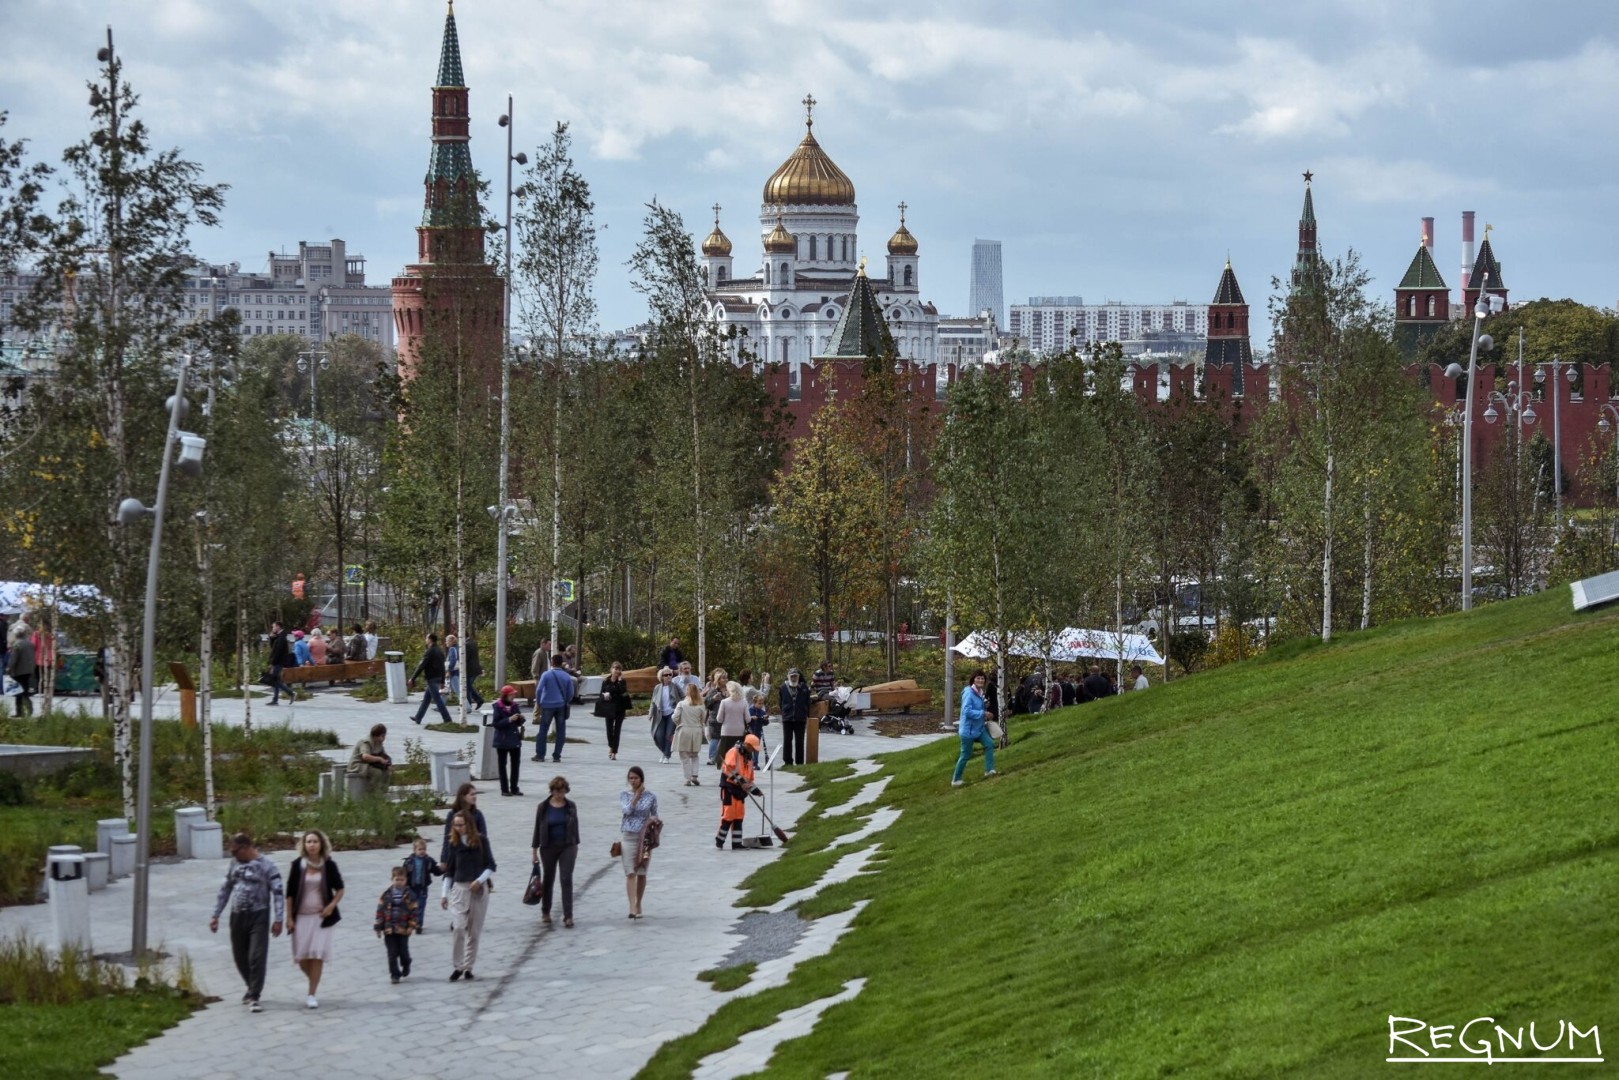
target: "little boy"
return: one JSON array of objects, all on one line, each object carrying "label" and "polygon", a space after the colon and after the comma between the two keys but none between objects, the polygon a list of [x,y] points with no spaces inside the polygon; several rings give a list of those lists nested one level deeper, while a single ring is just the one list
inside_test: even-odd
[{"label": "little boy", "polygon": [[418,914],[417,933],[424,933],[428,895],[432,878],[440,875],[437,863],[427,853],[427,841],[419,836],[413,843],[413,853],[404,860],[402,868],[406,874],[408,887],[416,903]]},{"label": "little boy", "polygon": [[746,726],[748,731],[763,740],[767,722],[767,714],[764,695],[755,691],[750,701]]},{"label": "little boy", "polygon": [[377,936],[385,941],[391,980],[395,985],[410,974],[411,964],[409,937],[419,926],[418,913],[420,908],[407,884],[407,874],[404,866],[393,868],[390,887],[379,897],[374,928]]}]

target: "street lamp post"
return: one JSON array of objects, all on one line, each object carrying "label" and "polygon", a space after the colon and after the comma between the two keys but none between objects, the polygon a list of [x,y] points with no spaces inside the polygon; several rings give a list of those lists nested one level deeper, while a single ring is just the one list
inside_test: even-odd
[{"label": "street lamp post", "polygon": [[499,118],[499,124],[507,131],[506,172],[503,338],[501,360],[500,458],[498,488],[495,656],[494,682],[497,689],[505,684],[507,653],[508,552],[510,519],[514,510],[509,500],[510,385],[512,280],[513,164],[527,165],[526,153],[513,153],[514,129],[513,96],[508,94],[506,113]]},{"label": "street lamp post", "polygon": [[150,509],[133,497],[125,498],[118,507],[117,520],[127,526],[148,515],[153,518],[146,585],[141,654],[142,692],[138,766],[132,940],[132,955],[138,960],[146,953],[148,913],[153,691],[156,607],[163,521],[166,508],[170,474],[177,442],[180,448],[178,464],[182,472],[191,477],[200,474],[205,439],[180,430],[179,424],[188,408],[184,395],[191,354],[180,354],[175,394],[168,402],[169,416],[155,503]]},{"label": "street lamp post", "polygon": [[310,415],[312,431],[311,439],[314,446],[313,426],[316,419],[316,373],[330,368],[330,359],[325,349],[312,349],[298,353],[296,367],[299,373],[309,373],[311,389],[311,410]]},{"label": "street lamp post", "polygon": [[[1478,354],[1493,349],[1494,339],[1482,332],[1483,322],[1488,315],[1504,308],[1504,299],[1486,293],[1489,275],[1486,271],[1480,280],[1478,297],[1474,309],[1475,321],[1468,363],[1465,372],[1467,379],[1463,424],[1462,471],[1462,585],[1461,606],[1463,611],[1470,611],[1472,606],[1472,431]],[[1459,364],[1451,364],[1445,372],[1448,377],[1455,378],[1465,373]]]},{"label": "street lamp post", "polygon": [[1552,395],[1554,428],[1553,436],[1555,516],[1558,530],[1562,529],[1564,524],[1562,510],[1562,480],[1560,422],[1560,398],[1563,393],[1557,377],[1561,369],[1568,383],[1573,384],[1577,377],[1577,373],[1573,365],[1562,365],[1559,354],[1555,354],[1549,363],[1537,364],[1534,378],[1537,384],[1546,384],[1546,367],[1551,367],[1551,383],[1547,388]]}]

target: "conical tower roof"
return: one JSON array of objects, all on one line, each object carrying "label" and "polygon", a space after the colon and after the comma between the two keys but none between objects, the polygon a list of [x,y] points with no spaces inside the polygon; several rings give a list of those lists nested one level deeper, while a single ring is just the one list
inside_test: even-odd
[{"label": "conical tower roof", "polygon": [[874,358],[886,355],[894,349],[893,340],[884,320],[881,308],[874,294],[862,260],[861,266],[857,271],[847,305],[837,321],[828,349],[820,356],[827,358]]},{"label": "conical tower roof", "polygon": [[1402,279],[1396,287],[1398,289],[1432,289],[1445,290],[1447,286],[1426,244],[1421,244],[1418,249]]},{"label": "conical tower roof", "polygon": [[441,50],[441,57],[435,87],[465,87],[453,4],[453,0],[449,0]]},{"label": "conical tower roof", "polygon": [[1212,303],[1218,305],[1242,305],[1246,303],[1230,262],[1228,258],[1218,285],[1216,293]]},{"label": "conical tower roof", "polygon": [[[1507,290],[1502,275],[1501,265],[1494,255],[1489,237],[1486,235],[1478,251],[1476,259],[1468,279],[1467,285],[1469,289]],[[1487,283],[1484,277],[1488,274]]]}]

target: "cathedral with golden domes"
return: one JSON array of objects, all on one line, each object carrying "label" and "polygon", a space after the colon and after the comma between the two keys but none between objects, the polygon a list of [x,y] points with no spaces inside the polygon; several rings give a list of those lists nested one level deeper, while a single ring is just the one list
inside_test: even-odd
[{"label": "cathedral with golden domes", "polygon": [[898,227],[887,243],[886,277],[868,275],[857,238],[859,217],[854,184],[821,147],[813,133],[813,97],[804,98],[806,131],[800,144],[765,183],[760,214],[760,246],[751,258],[745,253],[739,277],[732,242],[721,229],[718,205],[713,230],[700,246],[715,321],[745,330],[750,348],[759,360],[785,364],[791,385],[797,383],[802,367],[834,353],[834,333],[853,293],[857,274],[866,276],[900,358],[925,366],[935,362],[938,308],[920,297],[918,243],[905,224],[905,203],[898,206]]}]

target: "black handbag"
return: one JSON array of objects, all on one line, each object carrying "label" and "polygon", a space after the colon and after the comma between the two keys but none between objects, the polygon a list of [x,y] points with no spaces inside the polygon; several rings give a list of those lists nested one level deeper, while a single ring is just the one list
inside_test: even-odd
[{"label": "black handbag", "polygon": [[323,918],[320,924],[322,928],[328,928],[337,924],[342,918],[340,909],[334,909],[331,915]]},{"label": "black handbag", "polygon": [[593,716],[606,719],[610,717],[610,710],[608,697],[604,694],[597,697],[592,710]]},{"label": "black handbag", "polygon": [[521,901],[526,905],[533,906],[540,904],[543,898],[543,886],[540,867],[536,864],[533,868]]}]

